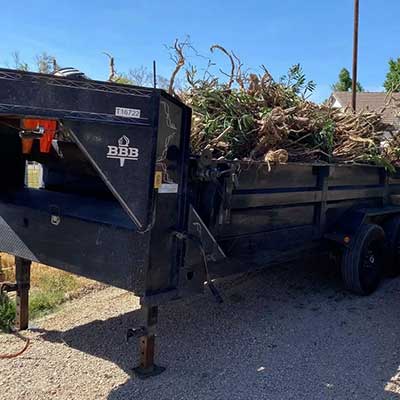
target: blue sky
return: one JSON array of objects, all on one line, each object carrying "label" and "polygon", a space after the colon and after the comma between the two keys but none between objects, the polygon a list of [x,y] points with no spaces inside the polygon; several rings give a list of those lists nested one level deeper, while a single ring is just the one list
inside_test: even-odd
[{"label": "blue sky", "polygon": [[[322,100],[330,95],[330,87],[342,67],[351,68],[352,46],[353,0],[244,0],[216,1],[164,0],[64,1],[60,0],[10,1],[0,0],[2,12],[0,28],[0,63],[4,66],[13,51],[19,51],[22,58],[32,63],[35,54],[45,51],[56,56],[61,66],[75,66],[95,79],[107,79],[108,67],[103,51],[108,51],[115,56],[119,72],[143,65],[151,67],[152,59],[157,60],[159,73],[169,77],[172,65],[164,45],[173,43],[174,39],[190,35],[192,43],[201,54],[208,54],[209,45],[217,43],[235,51],[249,68],[255,68],[264,63],[275,77],[282,76],[293,63],[301,63],[308,77],[316,81],[318,87],[313,99]],[[398,19],[400,8],[400,0],[360,0],[361,6],[360,39],[360,64],[359,79],[366,89],[372,91],[380,90],[386,74],[388,58],[400,57],[400,26]],[[227,62],[221,55],[214,58],[225,68]]]}]

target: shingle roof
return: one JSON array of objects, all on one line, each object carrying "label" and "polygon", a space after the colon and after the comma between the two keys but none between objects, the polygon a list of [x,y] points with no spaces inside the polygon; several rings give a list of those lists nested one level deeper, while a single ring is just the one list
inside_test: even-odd
[{"label": "shingle roof", "polygon": [[[392,98],[388,97],[388,94],[383,92],[362,92],[357,94],[357,111],[365,110],[376,111],[383,111],[383,122],[390,125],[400,126],[400,93],[393,93]],[[351,106],[352,92],[334,92],[332,96],[343,108]]]}]

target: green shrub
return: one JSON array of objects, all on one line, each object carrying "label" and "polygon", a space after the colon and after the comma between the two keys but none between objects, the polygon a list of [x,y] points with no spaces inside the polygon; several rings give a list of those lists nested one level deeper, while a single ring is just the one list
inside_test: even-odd
[{"label": "green shrub", "polygon": [[9,297],[5,294],[0,294],[0,331],[5,332],[10,332],[12,326],[15,319],[16,313],[15,303],[9,299]]}]

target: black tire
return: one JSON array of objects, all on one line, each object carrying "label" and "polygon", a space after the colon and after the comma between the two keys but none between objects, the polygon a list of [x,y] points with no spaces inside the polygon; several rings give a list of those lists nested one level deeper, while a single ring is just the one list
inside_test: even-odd
[{"label": "black tire", "polygon": [[392,277],[397,277],[400,273],[400,216],[394,216],[387,221],[383,226],[385,233],[386,238],[385,243],[385,271],[387,276]]},{"label": "black tire", "polygon": [[346,288],[353,293],[360,295],[368,295],[375,291],[379,284],[383,274],[385,234],[383,229],[380,226],[372,224],[366,224],[361,226],[351,242],[350,247],[346,248],[343,254],[341,267],[343,280]]}]

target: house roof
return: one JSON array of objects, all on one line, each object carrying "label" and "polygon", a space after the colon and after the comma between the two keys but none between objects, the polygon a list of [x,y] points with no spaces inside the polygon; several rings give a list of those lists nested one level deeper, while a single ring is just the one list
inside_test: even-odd
[{"label": "house roof", "polygon": [[[357,94],[357,111],[367,110],[374,111],[383,111],[383,122],[389,125],[400,125],[400,93],[393,93],[390,98],[387,93],[381,92],[361,92]],[[352,92],[334,92],[332,95],[334,99],[333,106],[343,107],[341,108],[351,107],[352,97]]]}]

